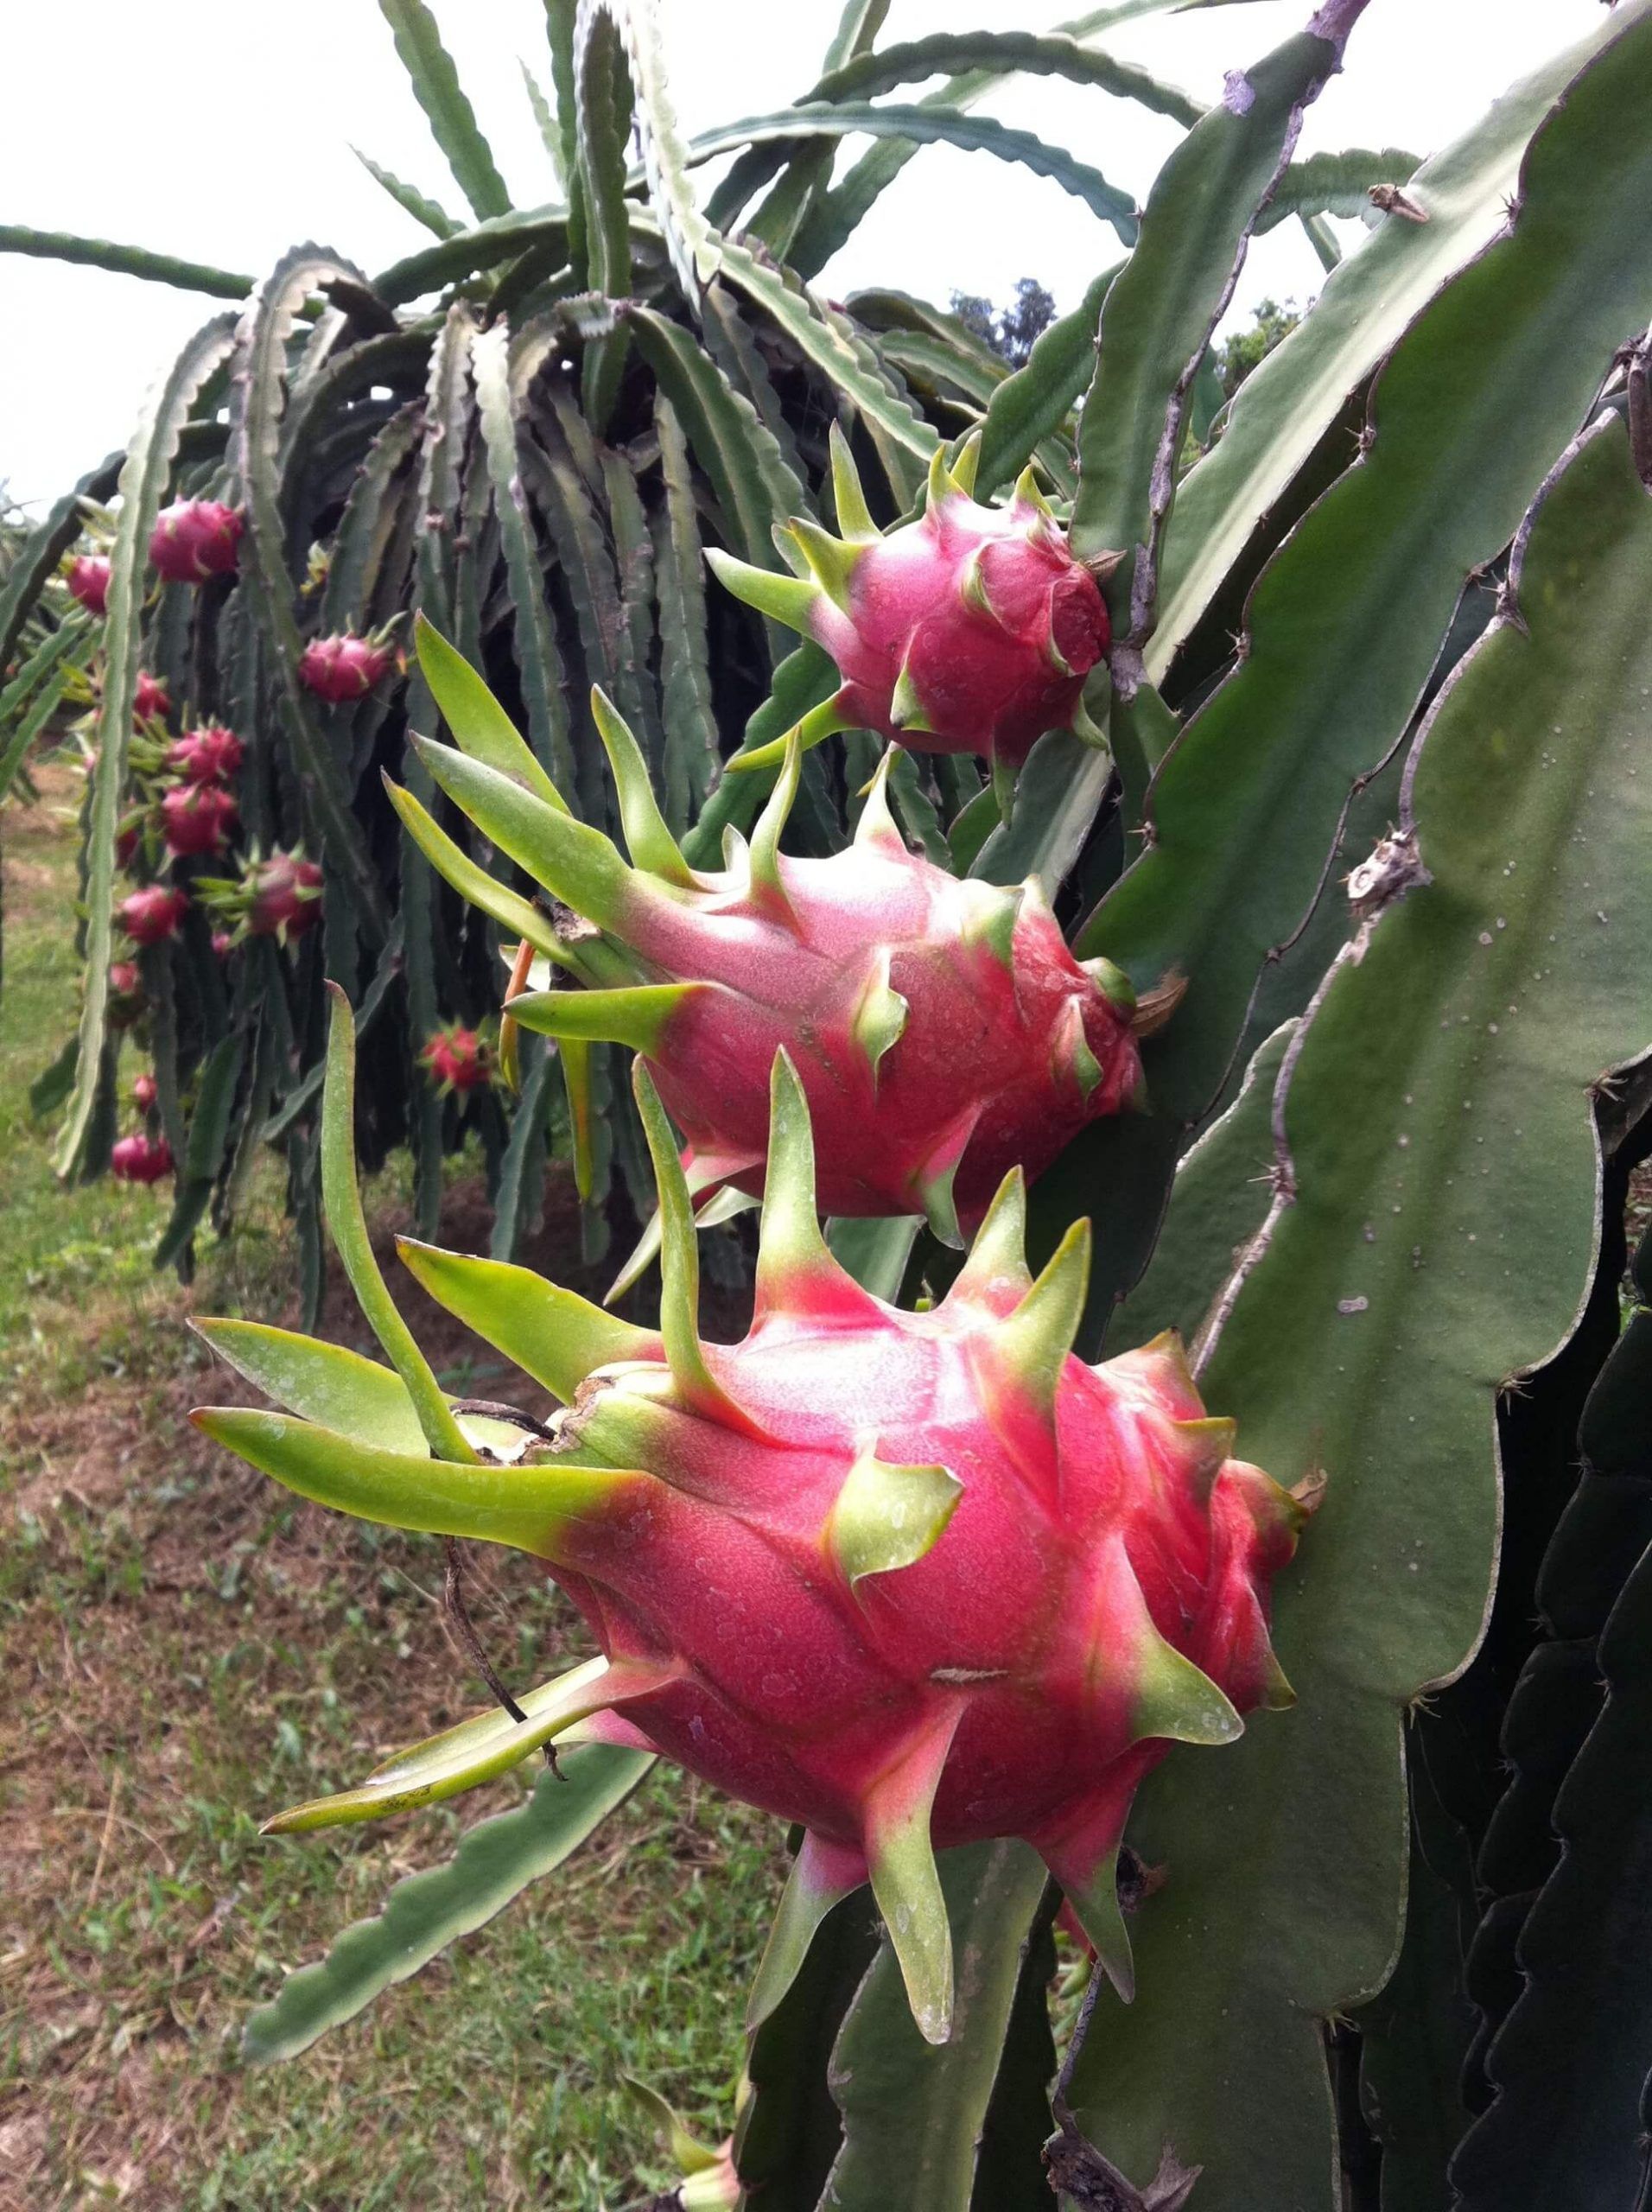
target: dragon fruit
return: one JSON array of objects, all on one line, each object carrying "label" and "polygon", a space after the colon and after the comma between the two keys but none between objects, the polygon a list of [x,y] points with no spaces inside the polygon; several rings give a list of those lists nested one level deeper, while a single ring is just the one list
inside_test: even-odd
[{"label": "dragon fruit", "polygon": [[236,570],[245,518],[241,512],[219,501],[186,499],[169,506],[160,513],[149,540],[149,560],[164,581],[170,582],[198,583]]},{"label": "dragon fruit", "polygon": [[[684,1164],[695,1189],[762,1192],[766,1140],[766,1072],[782,1044],[797,1065],[821,1141],[823,1207],[841,1217],[921,1213],[948,1243],[975,1224],[1012,1164],[1035,1176],[1087,1122],[1135,1099],[1141,1077],[1129,984],[1105,962],[1076,963],[1034,880],[1012,890],[952,876],[905,848],[886,801],[886,753],[848,849],[825,859],[792,859],[778,849],[800,772],[799,734],[750,845],[733,837],[723,871],[689,870],[656,806],[636,740],[600,691],[594,712],[615,775],[632,868],[600,834],[552,805],[556,792],[495,705],[493,762],[417,740],[435,780],[500,849],[536,876],[584,925],[562,931],[480,874],[409,793],[390,787],[404,824],[440,873],[590,988],[526,992],[508,1001],[511,1020],[558,1038],[616,1039],[642,1052],[689,1145]],[[462,681],[480,682],[426,626],[418,640],[426,679],[455,731],[467,728]],[[499,763],[518,767],[525,790]]]},{"label": "dragon fruit", "polygon": [[136,944],[147,946],[164,942],[175,935],[190,903],[182,889],[151,883],[133,891],[116,908],[116,918],[120,926]]},{"label": "dragon fruit", "polygon": [[295,849],[261,857],[256,850],[246,857],[238,879],[202,879],[195,887],[222,926],[213,939],[213,950],[222,953],[244,937],[273,937],[280,945],[306,934],[321,917],[323,879],[321,868]]},{"label": "dragon fruit", "polygon": [[312,641],[304,648],[298,664],[299,679],[315,694],[333,704],[351,702],[365,696],[392,667],[396,657],[393,649],[383,638],[340,633]]},{"label": "dragon fruit", "polygon": [[161,802],[163,839],[168,851],[177,857],[200,856],[226,849],[239,817],[235,797],[215,782],[190,782],[167,792]]},{"label": "dragon fruit", "polygon": [[1089,1224],[1077,1224],[1035,1282],[1025,1267],[1023,1179],[1008,1174],[949,1294],[932,1312],[905,1313],[865,1292],[832,1258],[817,1224],[808,1107],[794,1071],[777,1054],[753,1323],[737,1344],[702,1342],[691,1203],[658,1094],[640,1063],[634,1080],[664,1221],[659,1329],[635,1327],[517,1267],[403,1243],[415,1280],[562,1407],[480,1422],[444,1397],[377,1274],[351,1165],[354,1033],[336,988],[323,1122],[324,1198],[335,1244],[400,1377],[352,1353],[239,1321],[203,1324],[207,1341],[289,1410],[205,1409],[199,1427],[303,1497],[390,1524],[511,1544],[543,1560],[584,1615],[603,1656],[524,1695],[519,1721],[493,1710],[395,1757],[358,1789],[281,1815],[283,1832],[365,1819],[445,1797],[571,1732],[658,1750],[713,1783],[807,1830],[753,1997],[755,2018],[778,2002],[823,1912],[869,1878],[924,2036],[944,2040],[950,2019],[951,1948],[934,1851],[988,1837],[1023,1837],[1044,1856],[1115,1981],[1128,1991],[1130,1952],[1116,1895],[1116,1849],[1134,1789],[1171,1740],[1222,1745],[1241,1733],[1242,1710],[1290,1701],[1267,1630],[1267,1581],[1291,1554],[1315,1491],[1293,1495],[1233,1455],[1234,1424],[1206,1416],[1178,1340],[1169,1336],[1094,1368],[1071,1353],[1088,1276]]},{"label": "dragon fruit", "polygon": [[166,765],[191,785],[226,782],[239,771],[245,758],[245,745],[235,733],[221,725],[211,724],[191,730],[168,746]]},{"label": "dragon fruit", "polygon": [[155,1077],[147,1071],[139,1073],[133,1081],[131,1093],[133,1102],[139,1110],[147,1113],[156,1106],[158,1097],[158,1089]]},{"label": "dragon fruit", "polygon": [[141,726],[151,720],[164,718],[171,710],[170,696],[163,681],[145,671],[140,671],[137,678],[134,709],[135,721]]},{"label": "dragon fruit", "polygon": [[281,944],[306,933],[321,917],[323,880],[321,868],[296,853],[276,852],[251,869],[245,926],[250,936],[273,936]]},{"label": "dragon fruit", "polygon": [[[776,542],[795,575],[755,568],[714,549],[708,556],[725,587],[763,613],[813,638],[836,660],[843,683],[835,696],[805,719],[805,745],[841,729],[865,728],[912,750],[986,756],[1002,790],[1045,731],[1066,729],[1093,743],[1102,741],[1082,704],[1085,677],[1105,656],[1111,639],[1108,614],[1095,577],[1071,554],[1028,468],[1007,507],[986,508],[970,499],[976,454],[973,440],[950,471],[939,448],[931,466],[925,512],[919,519],[882,536],[872,521],[848,444],[834,427],[832,463],[841,539],[803,517],[776,531]],[[736,757],[743,768],[778,757],[774,747]]]},{"label": "dragon fruit", "polygon": [[420,1062],[443,1096],[456,1093],[463,1096],[492,1083],[496,1065],[492,1048],[475,1030],[454,1024],[430,1035],[417,1054]]},{"label": "dragon fruit", "polygon": [[143,1013],[144,1003],[141,974],[136,963],[129,961],[111,962],[108,970],[107,1019],[111,1028],[120,1032],[131,1027]]},{"label": "dragon fruit", "polygon": [[137,1132],[117,1141],[111,1149],[110,1169],[116,1179],[142,1185],[153,1184],[173,1173],[174,1158],[168,1140]]},{"label": "dragon fruit", "polygon": [[67,584],[71,595],[91,613],[101,618],[106,613],[106,602],[111,572],[111,559],[101,556],[77,556],[69,564],[67,575]]}]

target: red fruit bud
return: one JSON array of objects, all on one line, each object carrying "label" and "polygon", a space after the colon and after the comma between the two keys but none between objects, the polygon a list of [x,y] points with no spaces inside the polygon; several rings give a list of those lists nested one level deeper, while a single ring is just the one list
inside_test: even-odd
[{"label": "red fruit bud", "polygon": [[245,526],[244,516],[220,502],[206,500],[184,500],[169,506],[160,514],[149,542],[149,559],[164,581],[198,584],[214,575],[232,573],[237,565],[238,543]]},{"label": "red fruit bud", "polygon": [[359,635],[340,634],[312,641],[304,650],[298,668],[299,678],[316,695],[334,704],[362,698],[391,669],[395,657],[391,648]]},{"label": "red fruit bud", "polygon": [[167,766],[182,775],[186,782],[192,785],[224,782],[238,772],[245,760],[245,747],[239,737],[224,726],[213,724],[189,731],[168,746]]},{"label": "red fruit bud", "polygon": [[494,1050],[473,1030],[454,1026],[431,1034],[419,1052],[418,1059],[442,1094],[466,1094],[491,1084],[495,1071]]},{"label": "red fruit bud", "polygon": [[107,1018],[111,1027],[120,1032],[130,1027],[143,1011],[143,1003],[140,972],[131,962],[117,962],[111,964],[108,973]]},{"label": "red fruit bud", "polygon": [[213,932],[211,938],[211,948],[214,955],[221,960],[228,957],[234,948],[235,939],[229,931],[219,930]]},{"label": "red fruit bud", "polygon": [[248,886],[250,895],[245,923],[249,935],[276,937],[280,943],[306,932],[321,916],[322,874],[316,863],[279,851],[251,870]]},{"label": "red fruit bud", "polygon": [[98,556],[79,556],[72,561],[67,575],[67,587],[73,598],[99,618],[106,613],[106,600],[112,565],[108,558]]},{"label": "red fruit bud", "polygon": [[155,1077],[146,1071],[138,1074],[133,1081],[131,1095],[133,1102],[139,1109],[146,1113],[155,1107],[159,1094]]},{"label": "red fruit bud", "polygon": [[164,1137],[152,1138],[142,1133],[131,1135],[118,1141],[111,1149],[110,1166],[117,1179],[137,1184],[150,1185],[172,1173],[174,1163],[170,1147]]},{"label": "red fruit bud", "polygon": [[137,680],[134,711],[136,720],[140,725],[152,719],[164,718],[172,709],[169,695],[162,680],[141,671]]},{"label": "red fruit bud", "polygon": [[167,793],[162,802],[164,839],[168,850],[178,857],[196,856],[225,849],[238,820],[238,809],[234,796],[213,782],[190,783]]},{"label": "red fruit bud", "polygon": [[154,883],[134,891],[117,906],[117,918],[127,935],[141,946],[158,944],[174,937],[190,903],[183,891]]}]

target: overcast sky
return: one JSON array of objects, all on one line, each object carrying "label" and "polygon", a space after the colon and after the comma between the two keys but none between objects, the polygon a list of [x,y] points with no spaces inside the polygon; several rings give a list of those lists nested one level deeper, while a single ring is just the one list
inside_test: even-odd
[{"label": "overcast sky", "polygon": [[[374,270],[429,239],[357,165],[353,143],[461,213],[464,207],[411,96],[375,0],[86,0],[28,10],[10,0],[3,33],[8,81],[0,152],[0,219],[110,238],[258,274],[290,243],[314,238]],[[24,501],[48,499],[128,435],[143,389],[213,302],[95,270],[0,255],[5,344],[0,350],[0,475]],[[921,150],[823,277],[832,293],[876,282],[945,302],[954,287],[1003,299],[1021,275],[1039,276],[1067,306],[1117,250],[1112,233],[1055,184],[980,155],[936,146]],[[1396,145],[1426,155],[1454,138],[1509,84],[1550,52],[1599,23],[1602,0],[1372,0],[1340,77],[1309,115],[1300,149]],[[661,0],[671,86],[688,133],[785,105],[810,84],[839,12],[838,0]],[[517,205],[553,199],[555,187],[520,79],[521,60],[546,78],[543,0],[434,0],[443,31]],[[1141,198],[1176,127],[1095,91],[1029,79],[993,95],[982,111],[1063,145]],[[1111,35],[1112,48],[1209,99],[1227,69],[1254,60],[1305,22],[1310,0],[1248,0],[1208,11],[1127,26]],[[1044,28],[1079,1],[893,0],[882,43],[969,24]],[[1235,311],[1264,296],[1311,296],[1320,272],[1299,227],[1287,224],[1254,247]]]}]

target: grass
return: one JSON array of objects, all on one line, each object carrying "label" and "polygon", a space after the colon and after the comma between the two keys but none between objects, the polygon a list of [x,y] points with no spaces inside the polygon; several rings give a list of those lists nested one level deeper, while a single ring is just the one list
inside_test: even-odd
[{"label": "grass", "polygon": [[[206,1250],[193,1291],[155,1274],[148,1260],[165,1200],[107,1183],[65,1192],[49,1176],[48,1135],[30,1122],[26,1090],[74,1019],[72,842],[49,806],[6,818],[6,988],[0,998],[0,1645],[8,1700],[0,1765],[0,2207],[46,2212],[119,2202],[139,2212],[356,2212],[409,2203],[617,2212],[675,2179],[619,2077],[641,2076],[710,2132],[727,2130],[740,2051],[739,2011],[779,1877],[776,1827],[661,1769],[557,1874],[354,2021],[285,2066],[251,2072],[236,2054],[245,2015],[407,1872],[446,1858],[463,1825],[518,1801],[527,1783],[514,1777],[447,1809],[378,1827],[278,1841],[257,1832],[271,1810],[359,1777],[384,1747],[422,1736],[481,1701],[436,1604],[441,1560],[431,1541],[391,1535],[299,1505],[206,1446],[184,1416],[206,1389],[204,1357],[181,1325],[194,1309],[280,1315],[290,1263],[278,1216],[267,1198],[244,1236]],[[572,1611],[514,1554],[477,1553],[471,1601],[487,1643],[515,1681],[537,1681],[584,1648]],[[381,1231],[396,1224],[395,1179],[373,1200]]]}]

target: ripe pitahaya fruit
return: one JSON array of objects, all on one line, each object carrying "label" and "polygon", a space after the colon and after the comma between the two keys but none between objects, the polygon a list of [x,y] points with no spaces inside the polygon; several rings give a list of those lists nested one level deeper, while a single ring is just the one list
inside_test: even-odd
[{"label": "ripe pitahaya fruit", "polygon": [[245,758],[245,745],[232,730],[213,723],[190,731],[168,746],[165,764],[191,785],[226,782],[239,771]]},{"label": "ripe pitahaya fruit", "polygon": [[137,1132],[117,1141],[111,1149],[110,1170],[117,1179],[143,1185],[153,1184],[173,1173],[174,1157],[167,1139]]},{"label": "ripe pitahaya fruit", "polygon": [[140,671],[137,678],[134,710],[135,721],[140,726],[154,719],[163,719],[171,710],[171,700],[164,682],[145,671]]},{"label": "ripe pitahaya fruit", "polygon": [[464,1095],[489,1085],[495,1077],[496,1061],[492,1046],[474,1030],[454,1024],[430,1035],[418,1053],[419,1061],[443,1096],[454,1093]]},{"label": "ripe pitahaya fruit", "polygon": [[111,563],[105,556],[76,556],[69,563],[66,582],[71,595],[91,613],[101,618],[106,613],[106,603],[111,573]]},{"label": "ripe pitahaya fruit", "polygon": [[161,802],[163,840],[169,852],[177,857],[194,857],[222,851],[227,847],[239,817],[235,796],[214,782],[188,782],[167,792]]},{"label": "ripe pitahaya fruit", "polygon": [[280,945],[307,933],[321,918],[323,880],[321,868],[303,857],[302,850],[276,851],[263,858],[256,849],[245,858],[238,879],[200,879],[194,887],[221,926],[219,934],[227,940],[222,949],[214,937],[214,950],[225,950],[248,936],[274,938]]},{"label": "ripe pitahaya fruit", "polygon": [[281,944],[306,933],[321,918],[323,880],[321,868],[296,853],[277,852],[254,867],[249,876],[250,899],[245,917],[248,935],[274,937]]},{"label": "ripe pitahaya fruit", "polygon": [[[750,844],[733,837],[723,871],[689,869],[657,808],[634,737],[600,692],[593,708],[620,791],[621,814],[635,866],[628,868],[606,837],[550,804],[543,772],[522,748],[540,783],[525,791],[498,766],[423,740],[419,747],[437,782],[492,841],[589,926],[558,936],[548,920],[481,876],[410,794],[391,787],[403,822],[438,871],[594,988],[531,992],[509,1001],[508,1015],[524,1027],[564,1038],[615,1039],[641,1052],[689,1144],[684,1162],[696,1192],[729,1185],[754,1197],[763,1190],[768,1066],[783,1044],[797,1066],[819,1135],[823,1209],[842,1217],[922,1213],[949,1243],[975,1224],[1012,1164],[1034,1177],[1093,1118],[1117,1111],[1137,1095],[1141,1076],[1128,983],[1105,963],[1076,963],[1034,880],[1012,890],[954,877],[905,848],[884,798],[886,755],[848,849],[825,859],[791,859],[778,844],[799,779],[798,738]],[[426,678],[456,730],[465,726],[443,645],[419,632]]]},{"label": "ripe pitahaya fruit", "polygon": [[349,702],[365,696],[394,665],[395,652],[382,636],[365,637],[342,633],[313,640],[302,651],[298,667],[299,678],[314,694],[332,703]]},{"label": "ripe pitahaya fruit", "polygon": [[[1267,1633],[1267,1589],[1312,1504],[1233,1457],[1234,1425],[1208,1417],[1173,1337],[1091,1369],[1069,1351],[1084,1300],[1089,1224],[1077,1224],[1035,1283],[1024,1267],[1022,1179],[1008,1175],[950,1294],[933,1312],[902,1313],[863,1291],[831,1257],[816,1220],[808,1109],[785,1054],[778,1055],[753,1322],[738,1344],[702,1343],[690,1201],[657,1093],[639,1064],[635,1084],[665,1222],[660,1329],[635,1328],[518,1268],[405,1243],[401,1253],[420,1284],[564,1407],[509,1434],[469,1424],[442,1395],[377,1277],[345,1147],[326,1145],[327,1217],[354,1284],[402,1377],[340,1351],[239,1322],[204,1324],[208,1341],[293,1411],[200,1411],[200,1427],[304,1497],[391,1524],[511,1544],[544,1560],[583,1613],[604,1656],[525,1695],[519,1723],[495,1710],[391,1758],[360,1789],[282,1815],[282,1831],[359,1820],[446,1796],[570,1731],[651,1749],[807,1831],[753,1999],[756,2018],[773,2008],[830,1904],[869,1877],[925,2037],[947,2037],[951,1999],[950,1937],[934,1850],[994,1836],[1030,1841],[1065,1890],[1109,1973],[1128,1990],[1129,1948],[1115,1891],[1116,1847],[1136,1783],[1172,1740],[1223,1745],[1241,1732],[1243,1709],[1290,1701]],[[351,1128],[353,1038],[338,994],[324,1117],[334,1133]]]},{"label": "ripe pitahaya fruit", "polygon": [[238,565],[239,541],[245,525],[243,513],[219,501],[186,499],[169,506],[160,513],[149,540],[149,559],[163,580],[171,582],[200,583],[213,576],[232,573]]},{"label": "ripe pitahaya fruit", "polygon": [[188,908],[189,899],[182,889],[151,883],[132,891],[116,908],[116,918],[125,933],[138,945],[153,945],[175,937]]},{"label": "ripe pitahaya fruit", "polygon": [[145,1070],[134,1077],[131,1091],[132,1101],[141,1112],[148,1113],[156,1105],[158,1096],[158,1090],[155,1076]]},{"label": "ripe pitahaya fruit", "polygon": [[[986,508],[969,498],[976,458],[973,441],[950,472],[938,448],[931,470],[926,511],[919,519],[882,536],[872,522],[848,444],[834,427],[832,460],[841,539],[803,517],[776,531],[776,542],[796,575],[785,577],[713,550],[707,556],[728,588],[765,613],[815,639],[835,659],[844,681],[837,694],[805,720],[805,745],[841,729],[865,728],[916,751],[980,753],[990,761],[1001,792],[1041,734],[1061,728],[1101,741],[1082,704],[1085,677],[1108,652],[1111,631],[1096,578],[1073,556],[1028,469],[1007,507]],[[768,747],[737,758],[743,768],[778,756]]]}]

